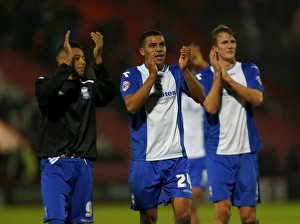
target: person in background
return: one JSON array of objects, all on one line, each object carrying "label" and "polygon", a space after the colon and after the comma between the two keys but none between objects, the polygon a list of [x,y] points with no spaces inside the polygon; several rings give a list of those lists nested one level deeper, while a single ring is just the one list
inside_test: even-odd
[{"label": "person in background", "polygon": [[175,219],[177,224],[190,224],[191,214],[192,190],[189,174],[189,165],[183,141],[183,127],[181,109],[181,93],[185,92],[190,96],[198,103],[203,103],[205,98],[202,86],[191,73],[188,68],[191,56],[191,50],[189,46],[183,46],[180,50],[179,65],[168,65],[164,63],[166,56],[166,43],[162,33],[155,30],[148,30],[141,35],[139,52],[144,58],[145,62],[141,65],[126,69],[122,74],[120,86],[120,91],[124,100],[126,108],[129,113],[131,141],[131,162],[129,172],[129,182],[131,194],[131,209],[135,211],[139,211],[141,224],[156,224],[158,216],[158,205],[164,202],[165,205],[172,203]]},{"label": "person in background", "polygon": [[[184,128],[184,142],[186,150],[190,165],[190,175],[192,186],[193,199],[192,203],[192,207],[191,224],[200,224],[200,216],[198,210],[200,201],[207,186],[207,174],[205,160],[205,156],[206,154],[204,144],[204,110],[203,106],[199,104],[192,100],[188,95],[183,92],[182,95],[182,112]],[[190,44],[192,58],[189,66],[192,73],[195,75],[197,70],[205,68],[210,65],[203,57],[199,46],[193,43]]]},{"label": "person in background", "polygon": [[214,203],[215,211],[215,224],[228,224],[231,216],[231,205],[236,206],[238,210],[242,224],[255,224],[259,223],[256,217],[256,207],[260,200],[259,181],[258,156],[258,151],[262,149],[262,144],[258,132],[254,118],[254,106],[260,106],[263,101],[263,88],[260,76],[260,72],[256,64],[252,63],[244,63],[236,61],[235,55],[236,55],[237,44],[234,31],[230,28],[222,24],[216,27],[212,32],[212,48],[209,56],[211,66],[197,72],[199,79],[205,90],[206,98],[203,104],[205,108],[205,138],[206,160],[209,187],[210,199]]},{"label": "person in background", "polygon": [[41,170],[41,186],[44,209],[44,222],[49,222],[50,224],[81,223],[94,223],[92,191],[93,183],[94,162],[97,158],[96,143],[96,107],[103,107],[112,101],[115,96],[114,85],[111,79],[110,73],[103,64],[102,52],[103,46],[103,36],[98,32],[92,32],[91,37],[95,44],[93,55],[95,62],[93,67],[96,75],[95,79],[84,78],[84,72],[86,65],[85,57],[81,45],[77,42],[73,41],[69,41],[70,31],[66,33],[64,44],[59,47],[57,53],[57,59],[58,68],[51,77],[42,76],[37,79],[35,85],[35,91],[37,100],[42,116],[40,134],[40,140],[38,156],[40,160]]}]

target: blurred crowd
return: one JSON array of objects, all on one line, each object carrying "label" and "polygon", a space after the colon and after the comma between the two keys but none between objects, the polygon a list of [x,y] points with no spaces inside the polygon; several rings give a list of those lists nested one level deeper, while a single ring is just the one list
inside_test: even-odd
[{"label": "blurred crowd", "polygon": [[[288,5],[285,0],[233,0],[223,1],[219,0],[211,1],[202,0],[172,1],[166,0],[162,1],[143,1],[148,4],[155,4],[165,11],[165,15],[180,19],[185,24],[205,37],[209,37],[211,28],[221,21],[231,26],[238,34],[239,43],[238,56],[245,61],[255,61],[263,71],[263,73],[292,93],[300,96],[300,92],[296,85],[300,80],[298,73],[299,69],[297,54],[300,49],[300,5],[298,0],[290,1]],[[92,46],[90,41],[86,38],[88,34],[83,35],[80,30],[87,24],[82,24],[83,10],[74,6],[62,7],[63,3],[69,1],[49,0],[37,2],[30,0],[22,1],[15,0],[11,1],[0,1],[0,33],[1,41],[0,50],[17,49],[25,50],[38,59],[46,61],[51,66],[55,66],[54,56],[58,45],[62,43],[66,29],[70,29],[72,33],[71,39],[75,39],[82,43],[88,52]],[[131,61],[131,51],[123,52],[126,48],[124,24],[123,18],[112,16],[93,24],[93,28],[102,31],[105,37],[105,55],[109,64],[114,68],[120,68],[117,73],[121,72]],[[164,30],[171,46],[175,40],[176,35],[170,26],[168,30]],[[151,18],[151,25],[163,24],[162,18]],[[120,12],[128,7],[135,11],[131,6],[119,4]],[[133,7],[137,1],[132,1]]]}]

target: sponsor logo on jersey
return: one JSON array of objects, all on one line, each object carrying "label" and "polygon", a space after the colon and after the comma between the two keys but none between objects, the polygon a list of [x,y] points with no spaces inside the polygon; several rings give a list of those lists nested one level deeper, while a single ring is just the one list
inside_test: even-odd
[{"label": "sponsor logo on jersey", "polygon": [[122,90],[125,91],[128,89],[131,84],[129,81],[123,81],[122,86]]},{"label": "sponsor logo on jersey", "polygon": [[90,97],[90,93],[88,92],[88,88],[86,87],[82,87],[81,90],[82,98],[85,99],[89,99]]},{"label": "sponsor logo on jersey", "polygon": [[164,92],[154,93],[150,94],[148,98],[155,98],[168,97],[176,95],[176,91],[170,91],[168,92]]}]

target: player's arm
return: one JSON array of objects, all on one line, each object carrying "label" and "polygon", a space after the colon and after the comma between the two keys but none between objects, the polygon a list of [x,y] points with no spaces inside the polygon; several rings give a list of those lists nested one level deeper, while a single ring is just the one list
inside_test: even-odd
[{"label": "player's arm", "polygon": [[148,78],[138,91],[133,94],[130,94],[126,95],[124,99],[126,108],[128,112],[132,114],[136,114],[137,112],[143,105],[146,100],[155,81],[155,79],[153,76],[149,76]]},{"label": "player's arm", "polygon": [[95,62],[93,68],[96,75],[96,86],[95,90],[96,96],[95,94],[96,106],[97,106],[101,107],[106,105],[113,100],[116,95],[116,93],[113,80],[112,80],[110,72],[105,66],[103,63],[103,60],[102,55],[104,42],[103,39],[103,35],[99,32],[91,32],[91,37],[94,42],[95,45],[93,51],[93,55]]},{"label": "player's arm", "polygon": [[63,44],[64,51],[59,53],[57,56],[57,62],[59,66],[57,70],[55,72],[51,77],[52,78],[42,76],[37,79],[35,83],[35,92],[39,106],[44,106],[48,104],[49,100],[57,95],[61,87],[67,78],[71,75],[72,71],[72,67],[74,59],[74,54],[72,49],[69,43],[70,31],[68,30],[65,36],[64,46]]},{"label": "player's arm", "polygon": [[52,78],[42,76],[37,79],[35,83],[35,93],[37,100],[37,101],[40,106],[44,106],[48,104],[49,100],[57,95],[61,87],[67,78],[71,75],[72,71],[72,67],[68,66],[68,65],[64,63],[59,66],[59,67],[51,77]]},{"label": "player's arm", "polygon": [[210,92],[208,93],[204,102],[203,105],[208,113],[210,114],[214,114],[218,111],[220,103],[221,97],[221,80],[220,75],[215,75],[215,78],[212,85]]},{"label": "player's arm", "polygon": [[56,59],[59,66],[60,65],[65,64],[71,67],[73,66],[73,61],[74,63],[75,56],[71,47],[69,43],[70,31],[71,30],[68,30],[65,36],[64,46],[63,44],[64,51],[59,52]]},{"label": "player's arm", "polygon": [[210,59],[210,63],[214,69],[214,80],[211,88],[209,92],[206,97],[205,101],[204,101],[203,105],[208,113],[213,114],[214,114],[218,111],[220,103],[221,97],[221,89],[222,91],[221,84],[221,68],[217,61],[217,57],[216,53],[212,48],[209,55]]},{"label": "player's arm", "polygon": [[106,68],[104,64],[99,64],[95,63],[93,67],[94,70],[96,75],[95,86],[95,98],[96,106],[98,107],[102,107],[106,105],[112,101],[115,98],[116,94],[115,85],[111,77],[110,71]]},{"label": "player's arm", "polygon": [[188,95],[189,94],[192,97],[195,102],[199,103],[203,103],[205,99],[204,89],[203,87],[198,81],[193,74],[189,71],[188,66],[189,63],[191,58],[191,48],[187,46],[183,46],[180,51],[179,64],[181,70],[188,87],[189,91]]},{"label": "player's arm", "polygon": [[152,87],[155,82],[157,76],[157,72],[155,75],[155,72],[149,70],[150,74],[149,76],[142,86],[133,94],[129,94],[124,97],[125,105],[129,113],[134,114],[144,105],[144,103],[147,99]]},{"label": "player's arm", "polygon": [[129,113],[134,114],[144,105],[144,103],[148,97],[149,94],[153,85],[154,85],[158,73],[158,69],[157,66],[154,62],[154,54],[156,50],[155,48],[152,52],[152,53],[151,57],[148,57],[145,62],[147,67],[149,71],[149,76],[145,81],[141,87],[133,94],[129,94],[124,97],[125,105]]},{"label": "player's arm", "polygon": [[247,87],[243,85],[242,85],[231,78],[226,71],[224,74],[222,72],[222,79],[229,85],[242,97],[247,101],[252,104],[256,106],[260,106],[262,104],[263,100],[263,92],[257,89]]}]

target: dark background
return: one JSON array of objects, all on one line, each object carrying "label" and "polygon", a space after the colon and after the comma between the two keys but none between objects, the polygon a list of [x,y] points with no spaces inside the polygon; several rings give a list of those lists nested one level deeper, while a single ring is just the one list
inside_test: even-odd
[{"label": "dark background", "polygon": [[[236,32],[237,42],[237,59],[246,62],[255,62],[259,67],[264,87],[264,104],[256,110],[256,118],[264,149],[259,156],[262,187],[274,191],[268,199],[299,199],[300,175],[299,161],[300,131],[299,107],[300,97],[300,62],[299,58],[300,48],[300,5],[298,0],[187,0],[183,1],[175,0],[130,1],[104,0],[72,0],[46,0],[42,1],[26,0],[0,0],[0,128],[0,203],[9,204],[19,203],[18,189],[38,191],[39,187],[39,166],[36,156],[38,141],[39,113],[34,94],[34,81],[41,75],[49,75],[56,68],[55,55],[57,48],[64,40],[67,30],[71,30],[71,39],[79,41],[83,46],[88,63],[87,72],[91,71],[93,42],[89,35],[93,31],[100,31],[104,36],[104,61],[111,71],[118,94],[117,98],[105,108],[98,110],[98,144],[99,158],[95,167],[95,184],[100,200],[109,200],[122,198],[122,193],[127,184],[127,174],[130,158],[129,128],[127,113],[118,90],[122,72],[128,67],[132,67],[143,62],[143,58],[138,53],[138,40],[142,32],[149,29],[156,29],[162,32],[166,39],[168,52],[167,63],[177,64],[180,46],[193,42],[200,46],[203,55],[206,60],[210,49],[210,33],[218,24],[224,24],[230,27]],[[32,201],[40,201],[40,195],[33,194]],[[114,187],[118,193],[108,191]],[[281,186],[279,190],[273,186]],[[126,190],[124,198],[128,197]]]}]

